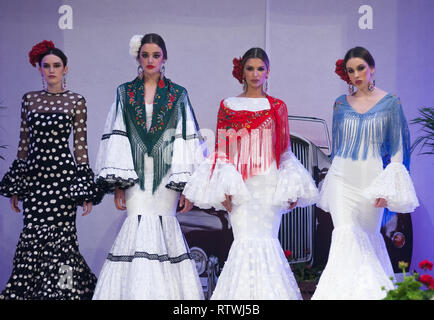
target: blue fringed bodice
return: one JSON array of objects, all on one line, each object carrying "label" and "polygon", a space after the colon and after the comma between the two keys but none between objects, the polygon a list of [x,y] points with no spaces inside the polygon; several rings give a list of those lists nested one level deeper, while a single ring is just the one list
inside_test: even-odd
[{"label": "blue fringed bodice", "polygon": [[333,119],[333,131],[332,160],[335,155],[345,158],[351,158],[354,160],[365,160],[370,152],[374,155],[382,158],[384,167],[390,162],[390,160],[398,151],[402,151],[403,157],[403,163],[408,169],[410,160],[410,140],[408,126],[401,105],[400,99],[395,95],[388,93],[374,106],[370,110],[365,113],[361,114],[355,111],[347,101],[346,95],[342,95],[336,99],[334,106]]}]

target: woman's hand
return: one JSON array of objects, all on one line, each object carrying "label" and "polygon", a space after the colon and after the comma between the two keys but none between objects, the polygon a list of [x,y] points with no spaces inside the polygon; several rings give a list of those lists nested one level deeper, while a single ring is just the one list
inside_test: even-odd
[{"label": "woman's hand", "polygon": [[182,213],[186,213],[190,211],[193,207],[194,203],[190,201],[182,194],[181,194],[179,203],[179,207],[180,207],[183,209],[179,212]]},{"label": "woman's hand", "polygon": [[118,210],[126,210],[126,206],[125,191],[116,186],[115,189],[115,194],[114,199],[115,205]]},{"label": "woman's hand", "polygon": [[18,204],[18,197],[17,195],[13,195],[12,197],[11,195],[10,201],[12,210],[18,213],[20,212],[20,210]]},{"label": "woman's hand", "polygon": [[377,208],[383,208],[387,207],[387,201],[383,198],[377,198],[375,201],[374,206]]},{"label": "woman's hand", "polygon": [[88,202],[84,201],[83,204],[83,212],[82,216],[85,216],[91,213],[92,207],[93,206],[92,202]]},{"label": "woman's hand", "polygon": [[222,204],[228,212],[231,212],[232,208],[232,195],[226,195],[225,193],[225,198],[226,198],[224,202],[222,202]]},{"label": "woman's hand", "polygon": [[291,210],[297,205],[297,201],[293,202],[288,201],[289,205],[289,208],[287,209]]}]

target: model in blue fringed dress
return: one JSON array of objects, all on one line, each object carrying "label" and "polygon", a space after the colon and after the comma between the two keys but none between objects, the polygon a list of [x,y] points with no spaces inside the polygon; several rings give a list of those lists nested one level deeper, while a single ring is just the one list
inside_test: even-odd
[{"label": "model in blue fringed dress", "polygon": [[[346,67],[351,83],[357,84],[357,93],[349,96],[342,95],[336,99],[333,112],[333,136],[332,163],[321,189],[320,200],[317,205],[324,210],[331,213],[334,227],[328,261],[312,299],[381,299],[385,297],[388,289],[394,289],[392,266],[380,230],[384,208],[401,213],[410,213],[419,205],[409,173],[409,131],[400,100],[396,95],[384,92],[372,85],[372,74],[365,74],[374,68],[363,59],[358,57],[347,59]],[[372,104],[373,99],[377,99],[376,103]]]}]

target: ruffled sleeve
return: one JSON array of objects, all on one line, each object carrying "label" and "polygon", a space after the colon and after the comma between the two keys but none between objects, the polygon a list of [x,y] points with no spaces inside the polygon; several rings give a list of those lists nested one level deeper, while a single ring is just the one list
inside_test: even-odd
[{"label": "ruffled sleeve", "polygon": [[368,188],[364,189],[364,194],[372,204],[377,198],[384,198],[387,202],[387,208],[391,211],[401,213],[409,213],[414,211],[419,205],[414,186],[409,173],[410,161],[410,136],[407,122],[405,118],[400,99],[394,95],[390,111],[390,124],[388,128],[385,146],[387,146],[387,152],[385,157],[383,157],[383,162],[387,165],[383,171],[375,178]]},{"label": "ruffled sleeve", "polygon": [[396,162],[391,162],[374,180],[369,187],[364,190],[364,195],[368,198],[371,203],[374,203],[377,198],[384,198],[387,202],[387,206],[392,212],[407,213],[413,212],[419,204],[411,178],[407,170],[403,164]]},{"label": "ruffled sleeve", "polygon": [[190,177],[184,189],[183,193],[187,199],[194,203],[198,208],[207,209],[213,207],[217,210],[226,210],[222,204],[225,199],[225,195],[232,195],[232,203],[236,205],[242,204],[250,199],[249,193],[241,175],[232,164],[223,161],[218,158],[214,170],[212,170],[213,161],[208,157]]},{"label": "ruffled sleeve", "polygon": [[100,203],[103,196],[103,192],[97,186],[94,180],[94,174],[89,165],[87,164],[77,164],[77,170],[70,186],[70,198],[74,199],[74,200],[77,205],[81,205],[85,202],[91,202],[95,205]]},{"label": "ruffled sleeve", "polygon": [[279,168],[279,174],[273,201],[277,205],[284,207],[288,207],[288,201],[293,202],[297,201],[296,207],[304,207],[315,204],[319,197],[319,193],[314,181],[313,180],[311,175],[300,162],[291,151],[287,151],[282,154],[281,161]]},{"label": "ruffled sleeve", "polygon": [[106,120],[104,130],[99,147],[97,157],[95,169],[96,179],[98,186],[106,192],[113,192],[116,186],[125,189],[130,187],[139,181],[138,177],[135,170],[132,156],[131,147],[127,134],[123,114],[123,105],[119,87],[116,100],[112,105]]},{"label": "ruffled sleeve", "polygon": [[0,184],[0,194],[6,197],[10,197],[17,194],[19,200],[23,200],[23,199],[27,192],[28,173],[27,162],[30,141],[28,124],[27,123],[27,110],[29,102],[27,100],[28,94],[24,94],[21,103],[21,116],[20,135],[18,147],[17,159],[12,164],[9,170],[5,174]]},{"label": "ruffled sleeve", "polygon": [[21,159],[16,159],[12,164],[10,168],[6,173],[0,183],[0,194],[6,197],[10,197],[17,194],[19,200],[23,199],[27,192],[27,187],[28,173],[26,161]]}]

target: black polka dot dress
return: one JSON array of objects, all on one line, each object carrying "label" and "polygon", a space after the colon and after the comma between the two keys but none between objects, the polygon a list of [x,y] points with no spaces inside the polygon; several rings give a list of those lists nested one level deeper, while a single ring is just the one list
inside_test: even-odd
[{"label": "black polka dot dress", "polygon": [[[12,274],[5,288],[0,295],[0,299],[92,299],[96,278],[79,252],[75,222],[77,205],[83,205],[84,201],[96,204],[101,201],[100,193],[94,183],[94,175],[88,164],[86,124],[86,101],[81,95],[69,91],[55,94],[44,91],[28,92],[23,97],[21,114],[22,118],[18,156],[0,183],[0,194],[9,197],[16,194],[22,202],[24,224],[14,257]],[[73,129],[74,158],[69,149],[69,136]]]}]

